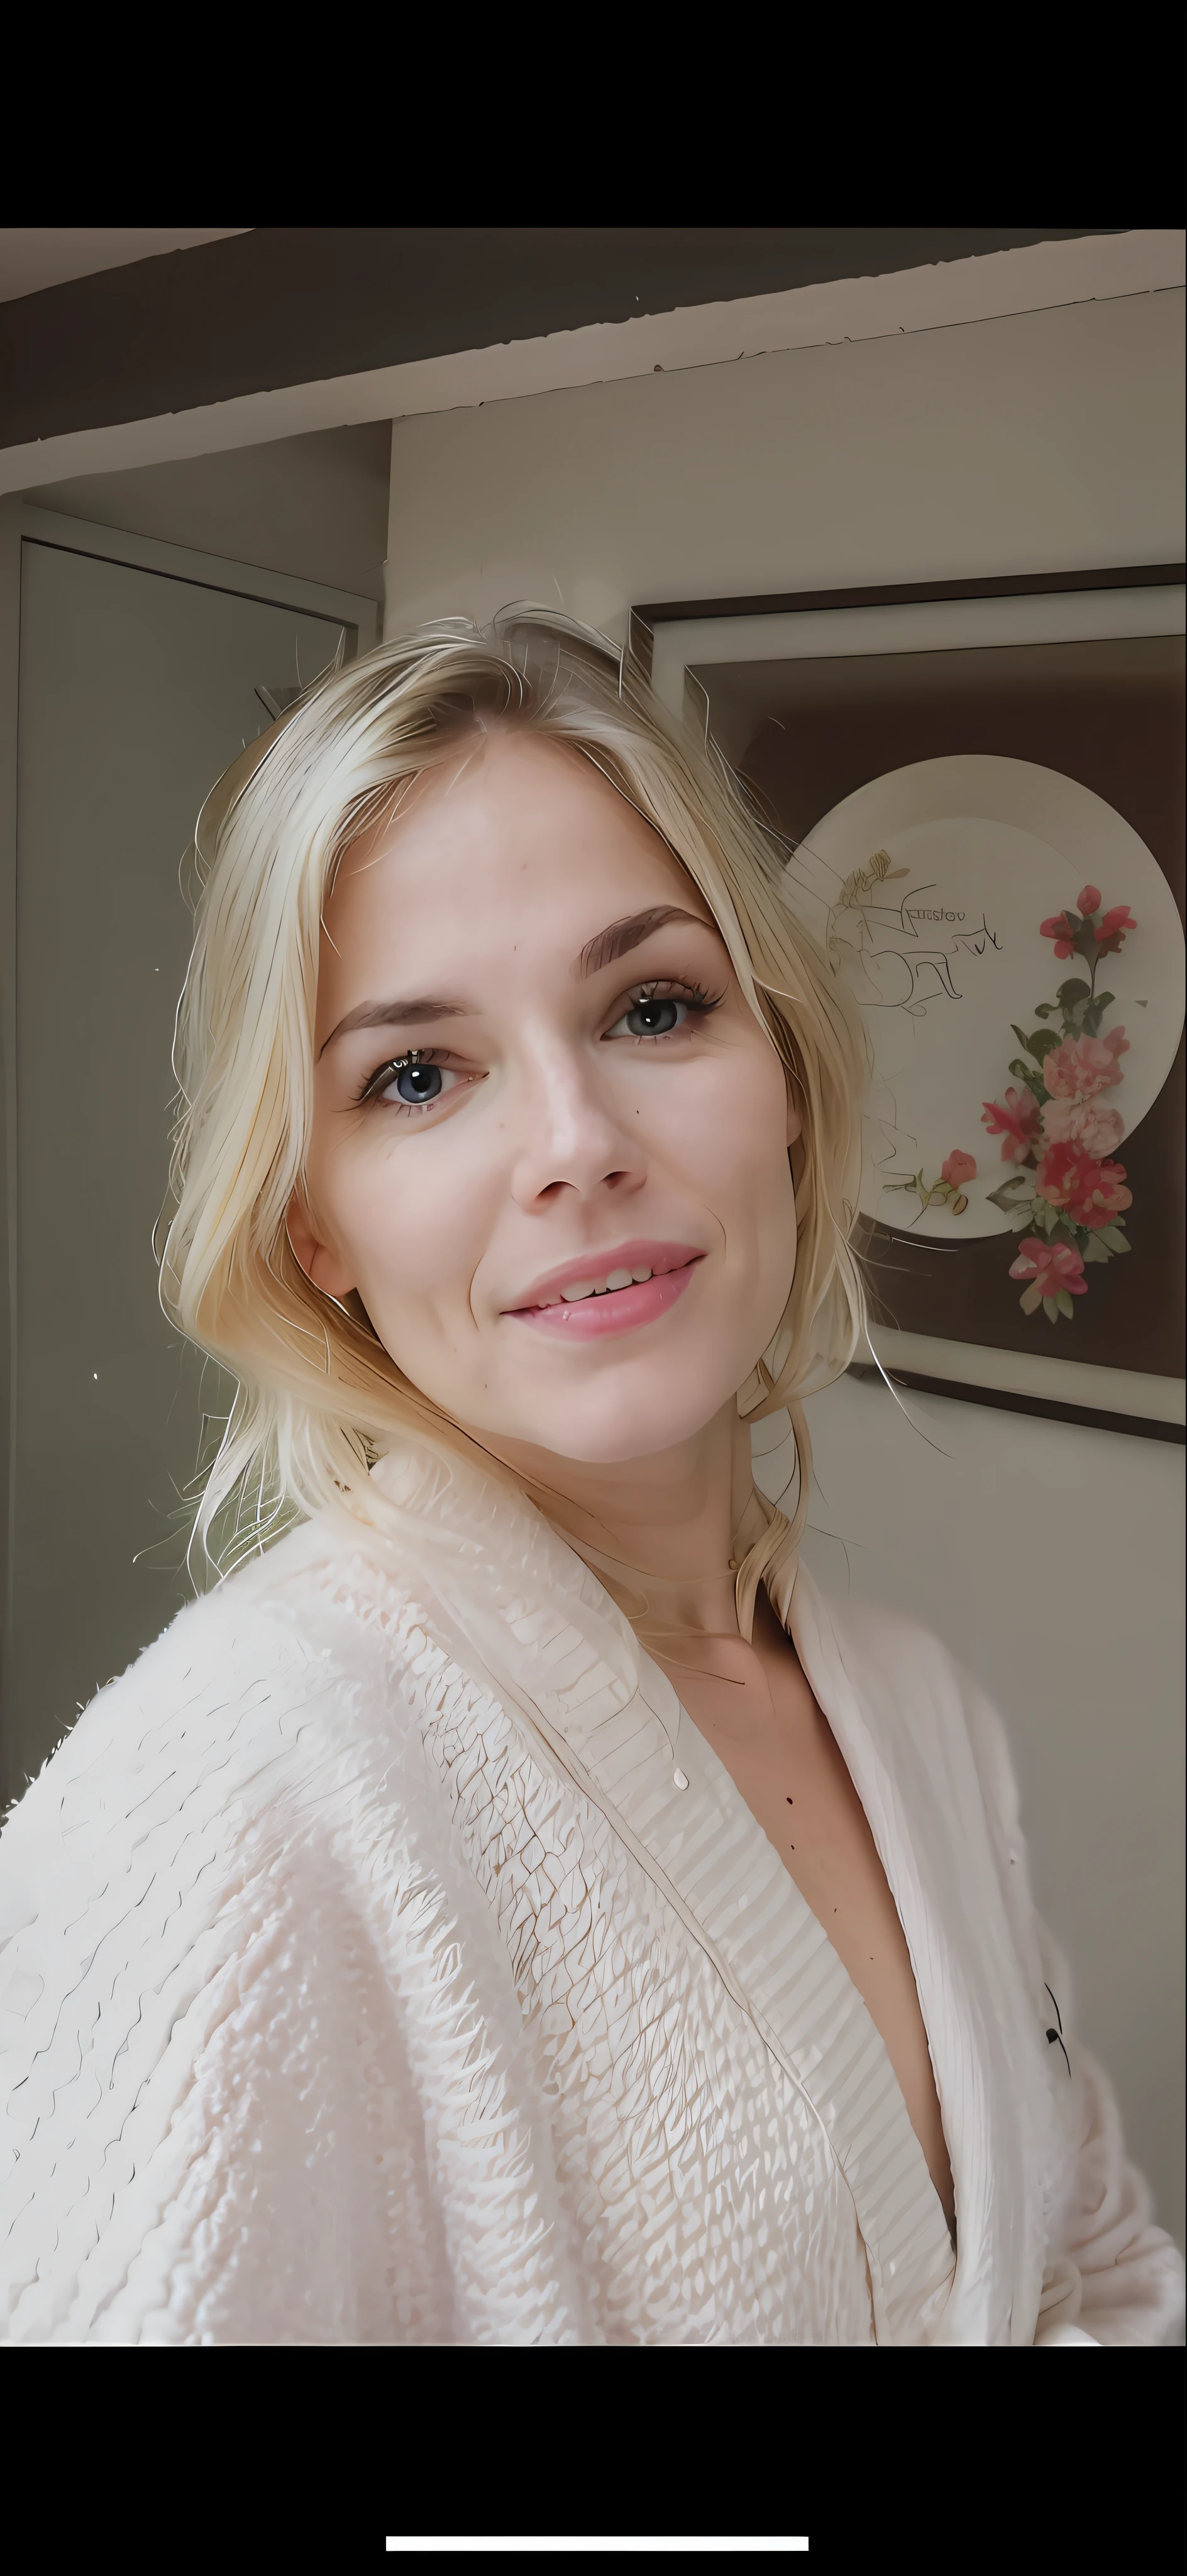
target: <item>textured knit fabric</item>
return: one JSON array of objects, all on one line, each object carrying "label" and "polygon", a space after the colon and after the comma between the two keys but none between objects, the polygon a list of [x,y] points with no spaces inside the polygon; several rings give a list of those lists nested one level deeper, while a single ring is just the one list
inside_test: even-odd
[{"label": "textured knit fabric", "polygon": [[[596,1579],[535,1512],[467,1469],[408,1457],[375,1470],[368,1523],[322,1515],[190,1609],[84,1715],[11,1816],[0,1846],[0,2338],[16,2344],[910,2344],[1158,2343],[1176,2332],[1183,2269],[1125,2159],[1109,2090],[1070,2032],[1067,1975],[1033,1915],[1009,1759],[997,1717],[933,1639],[889,1616],[826,1607],[802,1569],[776,1602],[861,1796],[905,1928],[932,2055],[957,2197],[956,2253],[885,2049],[831,1945],[717,1759]],[[1068,2053],[1048,2041],[1055,1991]]]}]

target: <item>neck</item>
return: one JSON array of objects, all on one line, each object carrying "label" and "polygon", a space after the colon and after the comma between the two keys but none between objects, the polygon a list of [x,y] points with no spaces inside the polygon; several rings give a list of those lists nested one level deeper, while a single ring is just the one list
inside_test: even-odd
[{"label": "neck", "polygon": [[743,1551],[753,1542],[757,1505],[753,1490],[750,1431],[732,1402],[684,1443],[643,1458],[604,1464],[569,1459],[530,1444],[484,1438],[484,1444],[519,1476],[533,1501],[581,1553],[657,1579],[656,1612],[668,1626],[710,1634],[737,1627],[733,1577],[740,1543]]}]

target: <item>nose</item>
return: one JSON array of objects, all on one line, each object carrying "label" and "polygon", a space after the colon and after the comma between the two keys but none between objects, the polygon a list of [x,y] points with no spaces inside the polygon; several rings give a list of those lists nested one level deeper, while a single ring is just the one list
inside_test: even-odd
[{"label": "nose", "polygon": [[570,1190],[583,1200],[607,1192],[629,1197],[644,1184],[646,1170],[642,1139],[625,1132],[599,1082],[596,1068],[563,1050],[541,1050],[523,1065],[515,1105],[508,1103],[508,1114],[519,1130],[513,1161],[511,1195],[523,1210],[534,1213]]}]

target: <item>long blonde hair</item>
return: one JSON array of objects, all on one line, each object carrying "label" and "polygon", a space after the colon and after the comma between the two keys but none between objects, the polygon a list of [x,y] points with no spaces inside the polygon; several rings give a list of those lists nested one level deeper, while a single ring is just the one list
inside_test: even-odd
[{"label": "long blonde hair", "polygon": [[466,731],[491,722],[566,744],[591,762],[660,835],[711,908],[746,998],[780,1055],[804,1119],[792,1154],[799,1230],[795,1275],[778,1335],[737,1400],[750,1419],[787,1408],[799,1456],[794,1538],[807,1510],[811,1455],[799,1399],[844,1369],[863,1334],[862,1286],[849,1244],[859,1182],[862,1061],[855,1027],[828,964],[795,918],[784,885],[787,854],[714,748],[666,715],[637,665],[600,636],[546,610],[521,606],[483,629],[455,617],[427,624],[326,675],[222,780],[204,807],[197,834],[200,888],[193,953],[179,1009],[174,1063],[180,1088],[159,1296],[169,1320],[237,1378],[237,1393],[197,1510],[190,1567],[231,1567],[297,1518],[335,1501],[368,1518],[368,1467],[411,1435],[456,1448],[466,1437],[400,1372],[355,1299],[339,1305],[312,1286],[289,1246],[285,1212],[304,1179],[313,1105],[313,1032],[323,909],[343,850],[396,806],[414,777],[450,758]]}]

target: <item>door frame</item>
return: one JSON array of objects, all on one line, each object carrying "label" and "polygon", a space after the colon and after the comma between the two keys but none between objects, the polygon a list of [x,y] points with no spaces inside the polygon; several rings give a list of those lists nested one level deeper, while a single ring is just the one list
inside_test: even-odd
[{"label": "door frame", "polygon": [[0,1776],[8,1796],[22,1793],[24,1782],[8,1781],[3,1751],[6,1745],[15,1503],[15,1399],[20,1350],[20,1321],[17,1297],[17,1227],[18,1223],[16,989],[18,743],[23,549],[29,543],[93,557],[266,604],[320,615],[343,626],[347,661],[378,641],[382,614],[377,601],[323,584],[103,526],[35,506],[16,498],[0,500]]}]

